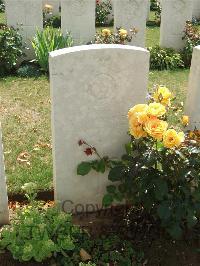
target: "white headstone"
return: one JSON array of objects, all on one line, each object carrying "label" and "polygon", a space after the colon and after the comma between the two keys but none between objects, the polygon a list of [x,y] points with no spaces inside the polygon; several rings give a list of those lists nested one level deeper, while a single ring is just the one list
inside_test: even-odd
[{"label": "white headstone", "polygon": [[196,19],[200,19],[200,0],[193,0],[193,17],[198,18]]},{"label": "white headstone", "polygon": [[133,45],[143,47],[145,46],[146,24],[148,0],[115,0],[114,3],[114,27],[121,27],[127,30],[129,30],[133,28],[137,28],[138,32],[135,38],[133,38],[132,43]]},{"label": "white headstone", "polygon": [[146,21],[148,21],[150,17],[150,13],[151,9],[150,11],[151,6],[151,2],[152,1],[148,0],[147,8]]},{"label": "white headstone", "polygon": [[181,38],[184,36],[184,32],[183,32],[186,25],[186,21],[192,20],[192,18],[193,0],[162,0],[161,24],[160,41],[160,45],[163,47],[170,48],[174,48],[175,50],[179,50],[183,48],[184,46],[184,40]]},{"label": "white headstone", "polygon": [[43,0],[43,10],[46,6],[50,5],[52,8],[52,15],[59,15],[60,5],[60,1],[58,0]]},{"label": "white headstone", "polygon": [[186,101],[185,114],[190,116],[190,120],[190,126],[189,124],[190,129],[194,129],[196,127],[199,131],[200,127],[200,46],[196,46],[193,50],[192,62],[190,71],[189,84],[187,96]]},{"label": "white headstone", "polygon": [[92,173],[83,177],[76,174],[77,166],[80,162],[98,158],[95,156],[88,158],[77,144],[81,138],[96,147],[101,155],[107,155],[116,158],[121,156],[124,151],[124,144],[128,142],[129,138],[127,134],[128,127],[127,116],[127,110],[135,104],[144,102],[146,97],[149,66],[149,53],[146,49],[125,45],[88,45],[69,48],[56,51],[50,53],[50,79],[52,106],[53,155],[54,159],[54,171],[55,199],[61,202],[69,201],[73,202],[73,207],[77,204],[83,204],[80,206],[85,206],[85,204],[97,204],[100,209],[108,180],[106,175]]},{"label": "white headstone", "polygon": [[26,46],[31,50],[27,51],[25,51],[27,55],[27,59],[32,58],[34,54],[33,51],[31,42],[36,33],[36,29],[38,29],[42,30],[43,28],[43,20],[42,5],[42,1],[40,0],[6,0],[6,9],[7,25],[15,28],[19,28],[21,34],[23,38],[24,43],[26,43]]},{"label": "white headstone", "polygon": [[9,223],[9,219],[8,202],[7,191],[5,173],[4,165],[3,152],[2,137],[1,130],[1,126],[0,129],[0,225],[8,224]]},{"label": "white headstone", "polygon": [[74,40],[74,43],[78,45],[81,44],[85,44],[93,40],[94,39],[95,31],[95,8],[96,4],[95,0],[61,0],[61,25],[62,31],[65,35],[66,32],[71,32],[71,34]]}]

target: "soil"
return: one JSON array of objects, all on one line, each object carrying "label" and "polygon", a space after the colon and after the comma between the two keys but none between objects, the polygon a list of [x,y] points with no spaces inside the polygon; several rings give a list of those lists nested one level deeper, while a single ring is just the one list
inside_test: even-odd
[{"label": "soil", "polygon": [[[37,198],[36,198],[37,200],[48,201],[53,201],[54,199],[54,191],[39,191],[37,194]],[[18,202],[22,203],[26,201],[26,198],[24,194],[10,194],[12,193],[8,194],[8,198],[10,202]]]},{"label": "soil", "polygon": [[[144,266],[200,266],[200,224],[192,231],[186,233],[181,241],[172,241],[164,232],[158,223],[155,223],[155,221],[141,210],[134,210],[130,215],[130,206],[122,206],[93,213],[81,214],[73,215],[73,222],[88,230],[93,237],[95,238],[103,234],[114,233],[120,235],[122,239],[126,239],[131,240],[136,250],[144,251],[145,257],[143,265]],[[12,257],[8,251],[4,253],[0,254],[0,266],[16,266],[20,265],[25,266],[37,266],[42,265],[46,266],[50,265],[49,262],[39,263],[34,262],[24,263],[20,263],[12,259]],[[51,194],[53,200],[53,191],[49,194],[45,192],[40,194],[40,199],[45,200],[48,198],[48,204],[51,206],[53,202],[49,200],[49,195]],[[21,199],[21,203],[17,203],[19,205],[23,204],[23,197],[19,196],[12,197],[12,199]],[[15,202],[10,202],[10,206],[17,206]],[[129,219],[131,215],[131,219]]]},{"label": "soil", "polygon": [[24,262],[19,262],[13,259],[11,254],[9,252],[5,252],[7,253],[0,254],[0,266],[43,266],[41,265],[46,266],[51,265],[47,262],[41,263],[37,263],[33,261],[34,262],[26,262],[28,263]]}]

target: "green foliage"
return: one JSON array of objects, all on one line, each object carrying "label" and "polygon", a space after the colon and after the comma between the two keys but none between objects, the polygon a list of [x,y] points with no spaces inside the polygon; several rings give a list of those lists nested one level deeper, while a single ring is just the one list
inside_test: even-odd
[{"label": "green foliage", "polygon": [[39,77],[41,74],[41,72],[37,65],[29,64],[25,64],[21,66],[20,66],[18,70],[17,71],[17,75],[20,77],[24,78],[35,77]]},{"label": "green foliage", "polygon": [[160,219],[162,225],[172,237],[177,238],[181,236],[185,227],[192,228],[197,222],[200,212],[200,191],[199,184],[200,174],[199,170],[200,164],[200,148],[191,142],[188,146],[184,146],[179,150],[171,150],[164,148],[159,142],[157,147],[148,139],[132,140],[129,145],[129,150],[126,149],[126,154],[122,156],[121,162],[111,168],[108,177],[111,182],[116,183],[114,186],[107,186],[107,193],[103,199],[104,206],[108,207],[115,201],[120,202],[124,200],[137,206],[142,206],[157,219]]},{"label": "green foliage", "polygon": [[57,257],[61,254],[63,256],[74,265],[73,262],[77,256],[80,262],[79,252],[83,234],[79,227],[72,225],[72,215],[61,212],[55,207],[46,209],[29,206],[18,212],[16,219],[12,220],[11,225],[3,228],[0,235],[0,248],[7,249],[12,253],[13,257],[21,262],[24,261],[29,261],[33,259],[38,262],[41,262],[53,256]]},{"label": "green foliage", "polygon": [[78,165],[77,170],[77,174],[83,176],[87,175],[92,169],[98,172],[103,173],[104,173],[107,165],[107,158],[104,158],[100,160],[96,160],[88,162],[83,162]]},{"label": "green foliage", "polygon": [[172,49],[170,48],[162,48],[158,46],[154,46],[156,47],[149,47],[148,49],[150,52],[150,69],[153,70],[173,70],[175,69],[184,67],[184,64],[182,60],[181,55]]},{"label": "green foliage", "polygon": [[3,26],[0,30],[0,75],[3,75],[7,73],[10,73],[16,65],[17,61],[23,54],[22,49],[23,49],[22,38],[18,31],[12,28],[4,27]]},{"label": "green foliage", "polygon": [[112,8],[111,1],[110,0],[104,1],[102,1],[96,0],[96,26],[108,26],[109,22],[108,21],[108,17],[111,13],[112,12]]},{"label": "green foliage", "polygon": [[132,243],[129,241],[124,239],[122,240],[119,236],[112,234],[107,236],[102,236],[99,238],[93,240],[85,241],[83,244],[83,248],[89,251],[90,254],[92,254],[92,261],[97,264],[93,264],[96,265],[123,265],[132,266],[130,265],[138,266],[143,264],[141,263],[144,258],[144,256],[143,252],[136,251],[133,247]]},{"label": "green foliage", "polygon": [[34,47],[35,54],[37,61],[43,71],[48,72],[49,68],[48,63],[49,53],[52,51],[60,49],[67,47],[71,47],[73,45],[73,41],[71,36],[68,32],[65,37],[59,28],[55,30],[55,29],[48,27],[41,31],[37,30],[37,32],[32,43],[33,49]]},{"label": "green foliage", "polygon": [[61,16],[57,15],[58,16],[52,16],[45,20],[44,23],[44,27],[48,27],[59,28],[61,27]]},{"label": "green foliage", "polygon": [[5,5],[2,0],[0,0],[0,12],[5,12]]},{"label": "green foliage", "polygon": [[150,3],[150,10],[152,11],[156,11],[157,10],[158,0],[151,0]]},{"label": "green foliage", "polygon": [[[125,145],[125,154],[118,161],[107,158],[105,162],[105,167],[109,169],[108,180],[114,184],[107,186],[107,191],[103,198],[103,206],[108,207],[117,202],[125,202],[132,205],[136,208],[142,209],[158,223],[174,238],[180,238],[185,230],[193,228],[196,224],[200,217],[200,134],[198,130],[185,133],[179,132],[181,126],[178,122],[182,121],[182,126],[187,126],[189,122],[189,118],[184,115],[181,119],[177,115],[182,113],[182,104],[171,105],[174,97],[170,91],[165,86],[158,86],[156,90],[148,96],[149,100],[149,104],[139,104],[130,109],[128,114],[131,139],[129,143]],[[168,122],[171,115],[177,116],[176,125],[172,126]],[[85,173],[95,169],[95,167],[89,167]],[[91,165],[99,163],[92,160]]]},{"label": "green foliage", "polygon": [[79,263],[79,266],[97,266],[97,264],[89,262],[87,263],[81,263],[83,262]]},{"label": "green foliage", "polygon": [[[79,228],[80,227],[72,225],[72,215],[61,212],[58,208],[54,207],[45,209],[41,204],[36,205],[36,201],[34,206],[28,206],[19,211],[9,226],[4,226],[0,233],[0,249],[6,249],[10,251],[13,256],[13,258],[22,262],[33,260],[37,262],[44,262],[50,259],[58,265],[63,266],[85,266],[106,265],[111,262],[115,265],[132,265],[131,262],[134,261],[135,265],[139,265],[143,258],[143,253],[135,251],[131,242],[121,239],[115,235],[111,235],[104,237],[92,239],[87,233]],[[92,261],[82,262],[86,260],[81,254],[81,250],[84,250]]]},{"label": "green foliage", "polygon": [[191,62],[193,50],[194,47],[200,45],[200,31],[198,27],[192,24],[192,22],[187,22],[186,25],[184,33],[184,39],[186,43],[184,48],[182,51],[182,56],[185,66],[188,67],[191,65]]}]

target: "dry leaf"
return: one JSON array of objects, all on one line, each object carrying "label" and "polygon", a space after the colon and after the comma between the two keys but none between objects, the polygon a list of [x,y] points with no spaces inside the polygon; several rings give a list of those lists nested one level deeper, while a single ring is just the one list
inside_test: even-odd
[{"label": "dry leaf", "polygon": [[46,143],[38,142],[39,143],[35,144],[33,150],[36,151],[40,150],[40,148],[46,148],[51,149],[52,147],[50,143]]},{"label": "dry leaf", "polygon": [[91,260],[93,258],[83,249],[80,250],[80,255],[81,259],[83,262]]},{"label": "dry leaf", "polygon": [[27,164],[25,165],[30,166],[30,160],[29,160],[31,156],[30,155],[28,152],[23,152],[19,154],[17,158],[17,162],[23,164]]}]

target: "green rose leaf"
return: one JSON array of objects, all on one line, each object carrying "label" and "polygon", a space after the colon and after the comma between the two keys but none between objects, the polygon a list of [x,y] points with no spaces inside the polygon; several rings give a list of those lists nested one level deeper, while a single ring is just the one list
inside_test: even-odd
[{"label": "green rose leaf", "polygon": [[112,185],[108,185],[110,186],[107,186],[107,192],[110,193],[115,193],[116,189],[116,187]]},{"label": "green rose leaf", "polygon": [[112,204],[113,200],[113,196],[110,194],[105,194],[103,198],[103,199],[102,203],[104,207],[108,207]]},{"label": "green rose leaf", "polygon": [[122,176],[123,176],[123,173],[122,173],[124,169],[124,167],[122,166],[118,166],[113,168],[112,168],[109,173],[108,178],[109,180],[114,182],[115,181],[120,181]]},{"label": "green rose leaf", "polygon": [[168,220],[170,218],[171,214],[170,209],[167,203],[162,203],[164,204],[160,204],[157,210],[157,212],[161,220]]},{"label": "green rose leaf", "polygon": [[83,162],[79,164],[77,168],[77,174],[83,176],[87,175],[90,171],[91,171],[92,167],[90,162]]}]

